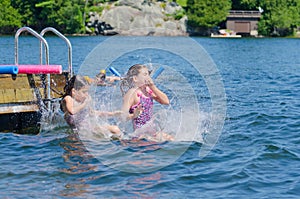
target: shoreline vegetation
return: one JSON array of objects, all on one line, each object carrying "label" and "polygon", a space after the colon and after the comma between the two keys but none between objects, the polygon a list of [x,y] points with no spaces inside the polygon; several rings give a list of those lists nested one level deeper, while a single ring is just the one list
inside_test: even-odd
[{"label": "shoreline vegetation", "polygon": [[199,0],[66,0],[62,1],[50,0],[42,0],[38,1],[26,0],[2,0],[0,3],[0,35],[14,35],[17,29],[24,26],[28,26],[37,31],[41,31],[44,27],[52,27],[66,35],[78,36],[97,35],[117,35],[150,36],[209,36],[217,30],[226,29],[226,20],[230,10],[259,10],[261,14],[257,29],[258,37],[279,37],[300,38],[300,0],[283,1],[269,0],[226,0],[222,1],[216,0],[207,1]]}]

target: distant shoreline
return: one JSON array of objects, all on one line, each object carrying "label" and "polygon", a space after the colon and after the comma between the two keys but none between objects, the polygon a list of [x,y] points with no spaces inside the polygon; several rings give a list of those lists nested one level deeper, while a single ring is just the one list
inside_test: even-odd
[{"label": "distant shoreline", "polygon": [[[299,39],[300,37],[300,32],[296,32],[298,33],[294,36],[280,37],[281,36],[273,37],[264,36],[252,37],[240,37],[243,38],[284,38]],[[78,37],[96,36],[105,37],[110,37],[113,35],[105,35],[87,34],[81,34],[77,33],[75,34],[64,34],[65,36]],[[188,34],[184,36],[174,36],[166,35],[164,36],[166,37],[198,37],[209,38],[213,38],[209,36],[196,36],[194,35],[192,36]],[[15,33],[11,33],[13,34],[0,34],[0,37],[11,36],[15,36]],[[135,35],[127,35],[117,34],[117,36],[137,36]],[[149,35],[155,37],[163,36],[165,35],[161,35],[158,36],[154,35]],[[26,33],[23,35],[31,35],[27,33]],[[218,38],[223,38],[221,37],[215,37]],[[228,37],[223,37],[226,38]]]}]

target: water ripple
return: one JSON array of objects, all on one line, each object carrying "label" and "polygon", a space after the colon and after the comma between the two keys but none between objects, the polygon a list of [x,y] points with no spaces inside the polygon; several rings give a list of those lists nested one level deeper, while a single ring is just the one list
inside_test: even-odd
[{"label": "water ripple", "polygon": [[[205,144],[190,142],[156,143],[143,141],[102,141],[97,138],[86,141],[72,133],[63,124],[46,126],[39,135],[18,135],[11,133],[0,133],[1,152],[0,181],[0,198],[193,198],[299,198],[300,182],[300,139],[299,135],[300,95],[299,52],[300,40],[271,38],[231,40],[225,39],[192,38],[207,49],[220,70],[227,97],[227,113],[226,122],[219,140],[206,157],[199,157],[199,151]],[[211,97],[204,81],[195,82],[194,76],[184,64],[179,64],[178,60],[153,52],[153,61],[157,62],[168,60],[180,68],[180,72],[185,73],[192,78],[190,83],[195,83],[198,93],[197,99],[206,112],[200,113],[210,115],[211,105]],[[101,37],[71,37],[73,48],[75,73],[86,56],[92,48],[107,38]],[[13,58],[13,37],[0,38],[0,44],[8,48],[1,51],[5,62]],[[35,49],[39,52],[39,45],[33,45],[32,40],[25,38],[21,41],[28,45],[21,55],[25,59],[25,55]],[[132,57],[116,63],[122,68],[128,67],[132,60],[150,60],[151,57],[138,58]],[[53,56],[53,62],[64,60],[59,56],[65,53],[58,53],[58,56]],[[63,48],[55,38],[50,39],[57,46]],[[178,81],[173,77],[168,77],[165,81]],[[213,117],[207,117],[208,125]],[[31,61],[32,53],[26,60]],[[25,51],[29,47],[30,51]]]}]

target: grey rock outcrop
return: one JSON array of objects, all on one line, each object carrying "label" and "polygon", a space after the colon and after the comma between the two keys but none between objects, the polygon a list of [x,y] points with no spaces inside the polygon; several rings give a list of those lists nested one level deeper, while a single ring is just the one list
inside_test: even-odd
[{"label": "grey rock outcrop", "polygon": [[[109,6],[109,9],[104,9],[101,16],[96,16],[94,13],[93,20],[100,24],[104,25],[104,29],[106,28],[105,25],[109,25],[109,26],[114,33],[124,35],[158,35],[173,36],[186,35],[187,30],[186,25],[187,17],[183,16],[180,20],[175,20],[175,14],[183,10],[180,6],[173,2],[163,1],[139,0],[120,0],[117,4]],[[103,30],[104,35],[105,34],[105,30]]]}]

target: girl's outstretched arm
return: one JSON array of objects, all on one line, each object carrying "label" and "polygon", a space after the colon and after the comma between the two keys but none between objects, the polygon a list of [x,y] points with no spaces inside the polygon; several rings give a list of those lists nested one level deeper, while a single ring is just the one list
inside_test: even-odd
[{"label": "girl's outstretched arm", "polygon": [[94,111],[94,113],[101,117],[112,117],[121,115],[123,112],[124,111],[112,111],[114,112],[106,111]]}]

